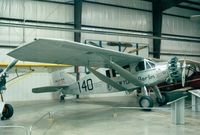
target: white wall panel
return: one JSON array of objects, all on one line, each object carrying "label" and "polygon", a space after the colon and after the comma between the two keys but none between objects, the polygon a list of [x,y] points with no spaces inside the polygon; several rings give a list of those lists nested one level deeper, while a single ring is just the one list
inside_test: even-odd
[{"label": "white wall panel", "polygon": [[19,12],[22,11],[23,11],[23,0],[1,0],[0,3],[0,7],[1,7],[0,11],[0,15],[3,17],[8,17],[19,18],[23,18],[23,12]]},{"label": "white wall panel", "polygon": [[13,49],[0,49],[0,62],[9,62],[13,59],[12,58],[6,55],[6,54],[12,50]]},{"label": "white wall panel", "polygon": [[0,15],[3,17],[18,18],[23,19],[40,20],[51,21],[58,22],[56,21],[63,22],[73,22],[73,6],[69,5],[59,4],[43,2],[38,1],[22,0],[1,0],[0,3],[0,7],[1,7],[0,11]]},{"label": "white wall panel", "polygon": [[164,33],[175,34],[190,36],[199,36],[200,34],[200,27],[199,22],[194,22],[188,19],[176,17],[168,16],[163,16],[162,32]]},{"label": "white wall panel", "polygon": [[70,32],[64,31],[54,30],[40,29],[36,29],[32,28],[34,29],[27,28],[25,32],[26,38],[25,38],[27,43],[28,42],[35,40],[33,39],[36,38],[51,38],[64,39],[73,40],[74,34]]},{"label": "white wall panel", "polygon": [[33,1],[28,1],[26,2],[25,3],[25,17],[26,19],[43,20],[47,21],[62,22],[73,22],[73,6],[69,5],[59,4],[43,2]]},{"label": "white wall panel", "polygon": [[89,25],[99,26],[108,27],[121,28],[126,29],[141,30],[148,31],[152,30],[152,21],[151,17],[152,17],[151,13],[147,12],[140,11],[127,9],[114,7],[107,6],[101,5],[92,4],[88,3],[84,3],[83,6],[82,24]]},{"label": "white wall panel", "polygon": [[[164,33],[180,35],[190,36],[199,37],[200,33],[200,26],[198,22],[194,22],[188,19],[176,17],[169,16],[165,15],[167,16],[163,16],[162,33]],[[161,52],[165,53],[184,54],[188,54],[199,55],[200,51],[200,44],[198,43],[184,42],[176,41],[162,40],[161,43]],[[199,61],[200,59],[200,58],[189,57],[191,58]],[[167,58],[167,56],[166,56],[162,56],[160,57]],[[188,56],[187,58],[189,58]]]},{"label": "white wall panel", "polygon": [[186,16],[186,17],[189,16],[197,14],[199,14],[199,11],[189,10],[183,8],[173,7],[172,8],[165,10],[164,13],[174,14]]},{"label": "white wall panel", "polygon": [[23,39],[25,43],[28,42],[32,41],[36,38],[53,38],[64,39],[73,40],[74,36],[75,35],[71,32],[57,30],[39,29],[35,27],[36,28],[24,28],[24,31],[23,28],[7,27],[0,27],[0,35],[1,33],[0,40],[0,45],[18,45],[23,43]]},{"label": "white wall panel", "polygon": [[1,25],[0,30],[0,36],[1,34],[0,39],[0,44],[5,44],[3,43],[8,44],[10,43],[11,44],[18,44],[22,43],[23,39],[23,29],[21,28],[5,27],[2,27]]},{"label": "white wall panel", "polygon": [[151,2],[148,2],[140,0],[86,0],[89,1],[98,2],[102,3],[113,4],[123,6],[137,8],[143,9],[150,10],[152,9]]},{"label": "white wall panel", "polygon": [[[50,73],[33,73],[19,78],[9,83],[7,83],[7,89],[4,94],[4,98],[6,102],[15,101],[19,101],[44,100],[52,99],[56,98],[55,96],[54,98],[52,93],[50,93],[36,94],[32,93],[32,88],[46,86],[50,86],[48,85],[52,84],[51,75]],[[13,74],[10,74],[9,79],[14,77],[17,75]]]}]

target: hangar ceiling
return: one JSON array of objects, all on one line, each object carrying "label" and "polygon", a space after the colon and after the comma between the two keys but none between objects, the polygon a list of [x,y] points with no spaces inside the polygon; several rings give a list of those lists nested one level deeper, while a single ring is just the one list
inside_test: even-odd
[{"label": "hangar ceiling", "polygon": [[[197,0],[144,0],[142,1],[151,2],[152,4],[152,12],[151,10],[153,17],[152,15],[153,23],[153,30],[152,32],[153,36],[161,37],[162,35],[161,30],[162,32],[162,17],[163,13],[170,14],[179,17],[187,18],[189,19],[192,15],[196,14],[200,14],[200,2]],[[160,58],[160,50],[161,40],[159,39],[153,39],[153,57],[156,58]],[[83,2],[88,2],[92,3],[101,4],[119,7],[124,8],[129,8],[131,7],[127,7],[110,3],[109,4],[107,3],[99,2],[95,0],[83,0]],[[55,1],[51,0],[51,2],[66,3],[72,3],[75,1],[67,0],[59,0]],[[77,26],[77,23],[75,23],[75,26]],[[185,12],[181,12],[184,10],[185,10]],[[190,12],[186,12],[189,10],[190,10]],[[139,9],[142,10],[146,10],[144,9]],[[197,38],[200,39],[200,37]],[[45,0],[47,1],[49,0]],[[77,9],[79,9],[78,7]]]},{"label": "hangar ceiling", "polygon": [[[151,6],[146,6],[138,7],[135,5],[127,5],[125,1],[123,2],[125,3],[113,3],[112,1],[102,0],[82,0],[78,0],[79,4],[78,5],[74,4],[74,0],[31,0],[34,1],[39,1],[43,2],[60,4],[73,5],[77,7],[75,8],[74,9],[74,21],[72,22],[52,22],[44,20],[34,20],[28,19],[24,20],[23,18],[18,18],[0,17],[0,21],[1,20],[12,22],[24,22],[28,23],[24,25],[33,23],[37,23],[38,25],[43,24],[51,25],[52,24],[59,25],[63,27],[69,26],[77,29],[84,28],[93,28],[107,30],[115,30],[120,31],[133,32],[141,34],[152,35],[160,37],[162,36],[171,37],[185,38],[190,39],[200,40],[200,36],[195,36],[187,35],[183,33],[178,35],[178,34],[165,33],[161,33],[162,25],[162,15],[174,16],[175,17],[189,19],[192,15],[196,15],[200,14],[200,4],[199,0],[139,0],[142,4],[147,5],[153,5]],[[132,30],[127,29],[119,28],[104,26],[94,26],[81,24],[81,17],[82,11],[80,7],[82,6],[82,3],[89,3],[99,5],[111,6],[113,7],[131,9],[140,11],[145,12],[152,12],[153,16],[152,17],[153,22],[152,31],[137,30],[131,29]],[[160,57],[160,40],[158,39],[154,39],[153,48],[153,57],[158,58]],[[80,33],[75,33],[75,41],[80,41]]]}]

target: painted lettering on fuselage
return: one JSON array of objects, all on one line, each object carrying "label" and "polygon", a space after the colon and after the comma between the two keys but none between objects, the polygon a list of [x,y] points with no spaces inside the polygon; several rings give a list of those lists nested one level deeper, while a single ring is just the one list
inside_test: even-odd
[{"label": "painted lettering on fuselage", "polygon": [[[129,81],[127,80],[120,80],[122,81],[117,81],[115,82],[123,86],[124,85],[128,85],[129,83]],[[107,83],[107,88],[110,92],[112,90],[112,86],[108,84]]]},{"label": "painted lettering on fuselage", "polygon": [[148,75],[146,76],[138,76],[138,80],[142,81],[145,82],[143,81],[148,81],[156,78],[155,75]]},{"label": "painted lettering on fuselage", "polygon": [[121,85],[125,85],[129,84],[128,80],[124,80],[116,82]]},{"label": "painted lettering on fuselage", "polygon": [[95,88],[94,87],[92,79],[89,78],[89,79],[84,80],[80,82],[78,82],[78,86],[79,90],[80,93],[85,92],[91,91]]}]

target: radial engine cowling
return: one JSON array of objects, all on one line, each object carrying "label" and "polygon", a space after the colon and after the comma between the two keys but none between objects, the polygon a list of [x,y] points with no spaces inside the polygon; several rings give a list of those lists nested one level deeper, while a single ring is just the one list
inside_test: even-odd
[{"label": "radial engine cowling", "polygon": [[169,78],[167,78],[167,82],[171,83],[175,83],[181,79],[181,75],[179,71],[180,63],[178,63],[178,58],[177,57],[173,57],[168,63],[168,70]]}]

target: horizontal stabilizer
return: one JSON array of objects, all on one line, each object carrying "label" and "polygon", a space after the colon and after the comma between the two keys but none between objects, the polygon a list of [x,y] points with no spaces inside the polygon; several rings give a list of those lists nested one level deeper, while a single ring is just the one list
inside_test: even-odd
[{"label": "horizontal stabilizer", "polygon": [[47,87],[43,87],[33,88],[32,91],[34,93],[43,93],[50,92],[54,92],[68,88],[68,86],[45,86]]}]

